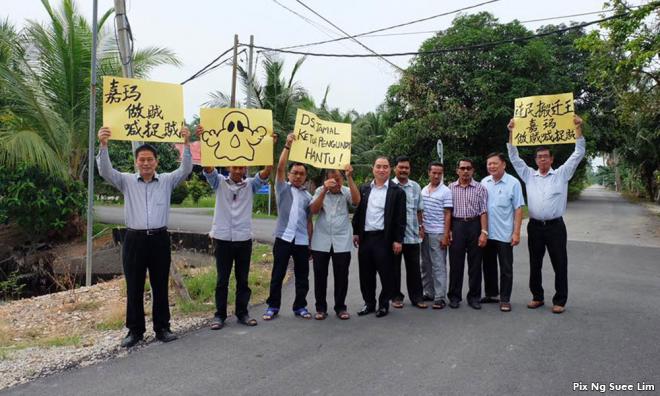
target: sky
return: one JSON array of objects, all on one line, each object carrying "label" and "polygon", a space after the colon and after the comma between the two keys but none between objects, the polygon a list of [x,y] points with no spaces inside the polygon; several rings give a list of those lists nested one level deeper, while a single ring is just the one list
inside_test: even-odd
[{"label": "sky", "polygon": [[[233,45],[234,34],[238,34],[240,43],[248,43],[252,34],[256,45],[275,48],[336,38],[343,35],[295,0],[246,0],[233,2],[214,0],[126,0],[128,18],[131,25],[136,47],[160,46],[172,49],[184,64],[180,67],[160,66],[151,72],[149,79],[175,83],[183,81]],[[329,86],[328,105],[346,111],[353,109],[361,113],[372,111],[383,102],[387,88],[398,80],[399,75],[395,68],[381,60],[372,58],[325,58],[307,57],[295,78],[319,104]],[[355,34],[435,15],[480,3],[487,0],[408,0],[346,0],[323,1],[303,0],[303,3],[348,33]],[[527,0],[499,0],[464,12],[469,13],[489,11],[503,23],[516,19],[522,21],[599,11],[603,10],[603,0],[557,0],[549,1]],[[231,67],[223,66],[204,76],[189,82],[184,87],[185,114],[188,119],[209,99],[209,92],[219,90],[229,94],[231,85]],[[432,37],[433,33],[364,37],[358,40],[378,53],[416,51],[424,40]],[[19,27],[27,20],[45,21],[48,17],[39,0],[0,0],[0,18],[7,18]],[[456,13],[385,32],[392,33],[437,31],[449,28]],[[365,53],[365,49],[349,40],[301,49],[312,52]],[[545,24],[601,19],[598,14],[540,22],[524,23],[531,31]],[[92,0],[77,0],[78,10],[92,21]],[[281,55],[288,76],[299,55]],[[98,0],[100,16],[115,3],[111,0]],[[390,60],[404,69],[409,64],[411,57],[397,57]],[[53,7],[59,7],[59,0],[50,0]],[[637,0],[634,5],[647,1]],[[238,90],[240,100],[243,94]]]}]

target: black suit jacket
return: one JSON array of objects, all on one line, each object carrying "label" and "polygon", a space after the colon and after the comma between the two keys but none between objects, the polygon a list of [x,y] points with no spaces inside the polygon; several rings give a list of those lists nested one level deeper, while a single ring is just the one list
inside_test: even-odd
[{"label": "black suit jacket", "polygon": [[[386,240],[391,243],[396,242],[403,243],[406,226],[406,194],[398,185],[389,181],[386,197],[384,220],[384,230]],[[361,240],[364,235],[365,221],[368,202],[371,189],[371,183],[360,186],[361,199],[352,219],[353,235],[359,235]]]}]

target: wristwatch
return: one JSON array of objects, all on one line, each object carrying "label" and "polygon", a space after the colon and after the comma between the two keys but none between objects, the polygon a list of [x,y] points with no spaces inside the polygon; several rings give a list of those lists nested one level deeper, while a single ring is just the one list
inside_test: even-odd
[{"label": "wristwatch", "polygon": [[486,235],[487,236],[489,235],[488,231],[484,229],[482,229],[481,232],[482,233]]}]

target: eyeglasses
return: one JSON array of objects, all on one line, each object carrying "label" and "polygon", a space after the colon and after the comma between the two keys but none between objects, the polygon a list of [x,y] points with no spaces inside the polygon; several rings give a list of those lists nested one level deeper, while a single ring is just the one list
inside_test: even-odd
[{"label": "eyeglasses", "polygon": [[462,171],[469,171],[473,169],[473,168],[469,166],[467,167],[459,167],[458,169]]}]

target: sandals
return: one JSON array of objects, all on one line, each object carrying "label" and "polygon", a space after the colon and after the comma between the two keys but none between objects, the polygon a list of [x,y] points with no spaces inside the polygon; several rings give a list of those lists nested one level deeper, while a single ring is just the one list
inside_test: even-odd
[{"label": "sandals", "polygon": [[308,311],[306,307],[304,307],[293,311],[295,316],[305,319],[310,319],[312,318],[312,314]]},{"label": "sandals", "polygon": [[438,310],[443,309],[445,308],[446,304],[444,300],[440,300],[439,302],[434,302],[432,306],[432,309]]},{"label": "sandals", "polygon": [[342,320],[346,320],[350,319],[350,314],[346,311],[341,311],[337,313],[337,317]]},{"label": "sandals", "polygon": [[223,328],[224,326],[224,322],[225,320],[219,317],[214,317],[214,319],[212,321],[210,326],[211,330],[219,330]]},{"label": "sandals", "polygon": [[500,311],[505,312],[510,312],[511,310],[511,304],[508,302],[501,302],[500,305]]},{"label": "sandals", "polygon": [[395,308],[400,309],[404,307],[404,305],[402,301],[399,301],[395,300],[393,301],[392,302],[392,306]]},{"label": "sandals", "polygon": [[251,318],[247,315],[246,315],[239,317],[237,320],[237,322],[246,326],[251,327],[255,326],[258,324],[256,320],[252,318]]},{"label": "sandals", "polygon": [[327,312],[325,312],[319,311],[318,313],[317,311],[314,317],[317,320],[324,320],[326,319],[328,315]]},{"label": "sandals", "polygon": [[428,308],[428,305],[422,301],[414,303],[414,306],[420,309],[424,309]]},{"label": "sandals", "polygon": [[277,316],[279,312],[279,308],[268,307],[265,312],[262,316],[262,319],[266,321],[269,321],[273,319]]}]

